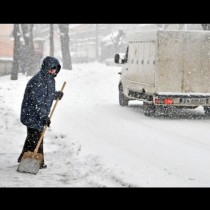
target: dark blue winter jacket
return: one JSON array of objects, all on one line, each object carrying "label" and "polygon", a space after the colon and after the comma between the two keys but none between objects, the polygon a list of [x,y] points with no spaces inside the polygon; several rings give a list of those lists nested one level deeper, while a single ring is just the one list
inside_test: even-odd
[{"label": "dark blue winter jacket", "polygon": [[49,115],[51,107],[53,102],[57,97],[57,91],[55,91],[55,81],[54,76],[48,73],[48,69],[50,69],[56,67],[57,71],[57,73],[59,72],[61,67],[59,62],[56,58],[48,56],[43,60],[43,62],[40,71],[35,75],[31,78],[27,84],[24,95],[21,108],[21,122],[25,125],[30,128],[39,129],[37,130],[42,131],[44,127],[44,122],[47,116]]}]

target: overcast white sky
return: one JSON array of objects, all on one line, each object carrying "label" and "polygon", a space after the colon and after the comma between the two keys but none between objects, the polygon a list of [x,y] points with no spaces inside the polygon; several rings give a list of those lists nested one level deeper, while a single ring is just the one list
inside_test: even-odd
[{"label": "overcast white sky", "polygon": [[118,84],[120,67],[107,66],[97,63],[73,65],[73,71],[62,69],[56,80],[57,91],[61,88],[63,81],[67,82],[63,99],[59,102],[52,120],[51,127],[47,130],[44,141],[45,161],[48,166],[48,169],[40,169],[37,175],[18,173],[16,170],[18,166],[17,159],[24,143],[26,135],[26,127],[20,123],[20,108],[26,84],[30,78],[19,74],[18,81],[11,81],[9,76],[0,76],[0,139],[1,143],[0,152],[0,187],[210,187],[210,118],[204,115],[202,107],[192,110],[179,113],[173,117],[148,117],[144,116],[140,102],[133,102],[127,107],[121,107],[118,103]]}]

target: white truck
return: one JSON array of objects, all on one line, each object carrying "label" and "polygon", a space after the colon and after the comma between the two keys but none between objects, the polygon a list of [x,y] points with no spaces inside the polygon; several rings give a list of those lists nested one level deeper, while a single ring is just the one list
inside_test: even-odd
[{"label": "white truck", "polygon": [[123,64],[120,72],[119,91],[119,104],[122,106],[127,106],[130,100],[138,100],[143,101],[144,114],[148,116],[157,112],[162,112],[167,113],[167,110],[182,108],[196,108],[199,106],[203,106],[205,114],[210,115],[210,31],[194,30],[187,31],[185,30],[158,30],[153,30],[138,32],[131,35],[128,40],[128,47],[124,58],[122,60],[119,54],[115,54],[115,63]]}]

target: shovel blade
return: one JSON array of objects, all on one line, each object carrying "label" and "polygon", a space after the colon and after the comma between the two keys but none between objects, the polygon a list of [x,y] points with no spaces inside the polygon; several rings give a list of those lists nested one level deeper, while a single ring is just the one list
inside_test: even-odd
[{"label": "shovel blade", "polygon": [[17,169],[18,172],[26,173],[37,174],[39,170],[41,165],[41,161],[40,160],[32,159],[23,159],[20,163]]},{"label": "shovel blade", "polygon": [[41,165],[43,162],[43,155],[39,153],[38,152],[35,156],[33,152],[27,152],[25,153],[24,153],[23,157],[17,169],[18,172],[26,173],[37,174],[39,170]]}]

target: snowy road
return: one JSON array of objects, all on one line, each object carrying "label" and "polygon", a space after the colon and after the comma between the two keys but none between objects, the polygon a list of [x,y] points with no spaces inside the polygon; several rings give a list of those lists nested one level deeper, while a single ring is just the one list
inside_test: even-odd
[{"label": "snowy road", "polygon": [[1,141],[0,154],[0,187],[210,187],[210,118],[204,115],[202,107],[180,113],[172,117],[148,117],[144,116],[140,102],[131,102],[128,107],[119,107],[118,102],[118,93],[119,67],[108,67],[102,64],[93,63],[89,64],[74,65],[72,71],[62,70],[56,79],[57,90],[61,88],[63,81],[67,82],[63,99],[59,102],[52,120],[51,126],[46,133],[44,142],[45,158],[48,169],[40,169],[37,175],[17,173],[17,158],[22,148],[26,135],[26,128],[19,122],[20,108],[24,90],[28,78],[20,74],[18,81],[11,81],[8,76],[0,77],[0,137]]}]

